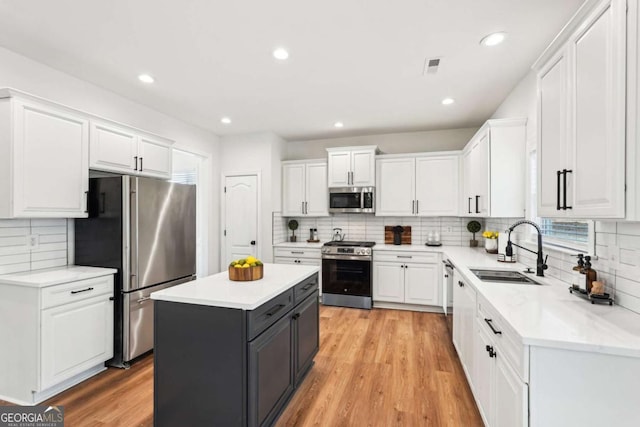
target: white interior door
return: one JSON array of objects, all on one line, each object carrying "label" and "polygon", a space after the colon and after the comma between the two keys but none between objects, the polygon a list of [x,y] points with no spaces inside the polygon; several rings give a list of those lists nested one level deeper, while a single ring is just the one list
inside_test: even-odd
[{"label": "white interior door", "polygon": [[225,243],[223,270],[232,260],[246,257],[250,255],[257,256],[258,202],[258,180],[257,175],[243,175],[239,176],[225,176],[225,223],[224,227]]}]

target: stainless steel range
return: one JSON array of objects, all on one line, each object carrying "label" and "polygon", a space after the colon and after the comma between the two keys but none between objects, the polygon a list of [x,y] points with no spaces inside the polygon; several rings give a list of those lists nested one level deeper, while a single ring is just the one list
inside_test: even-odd
[{"label": "stainless steel range", "polygon": [[323,304],[329,305],[368,309],[372,308],[372,248],[376,242],[340,241],[333,241],[325,244],[322,248],[322,282]]}]

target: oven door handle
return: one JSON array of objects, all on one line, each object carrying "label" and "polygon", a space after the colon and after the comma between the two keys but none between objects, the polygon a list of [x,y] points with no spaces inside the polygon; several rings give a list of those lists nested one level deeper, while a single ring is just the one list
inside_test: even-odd
[{"label": "oven door handle", "polygon": [[337,260],[358,261],[371,261],[373,257],[369,256],[360,256],[338,255],[331,255],[326,254],[322,255],[322,260]]}]

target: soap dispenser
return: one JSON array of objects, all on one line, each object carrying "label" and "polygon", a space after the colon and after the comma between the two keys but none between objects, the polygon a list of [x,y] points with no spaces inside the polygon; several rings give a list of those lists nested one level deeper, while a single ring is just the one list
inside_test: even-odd
[{"label": "soap dispenser", "polygon": [[583,289],[586,291],[585,287],[586,281],[585,276],[583,271],[584,269],[584,255],[581,253],[577,255],[578,260],[577,261],[577,265],[573,267],[572,287],[574,290]]},{"label": "soap dispenser", "polygon": [[592,270],[591,257],[589,256],[585,256],[584,274],[585,276],[585,288],[587,293],[590,294],[592,288],[593,282],[597,280],[597,273],[593,268]]}]

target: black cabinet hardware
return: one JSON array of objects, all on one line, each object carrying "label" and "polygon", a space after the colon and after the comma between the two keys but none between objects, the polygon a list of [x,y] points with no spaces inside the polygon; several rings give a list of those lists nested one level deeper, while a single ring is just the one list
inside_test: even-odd
[{"label": "black cabinet hardware", "polygon": [[296,320],[300,317],[300,313],[295,313],[292,317],[292,319]]},{"label": "black cabinet hardware", "polygon": [[86,191],[84,192],[86,201],[85,210],[84,212],[87,213],[89,212],[89,195],[88,197],[89,191]]},{"label": "black cabinet hardware", "polygon": [[84,289],[75,291],[71,291],[71,294],[76,294],[85,292],[90,291],[91,291],[95,288],[92,287],[91,287]]},{"label": "black cabinet hardware", "polygon": [[472,198],[470,196],[468,199],[468,213],[470,214],[472,213],[471,208],[471,202]]},{"label": "black cabinet hardware", "polygon": [[459,288],[460,287],[464,287],[464,283],[462,281],[458,281]]},{"label": "black cabinet hardware", "polygon": [[249,243],[254,246],[255,246],[256,242],[257,241],[253,240]]},{"label": "black cabinet hardware", "polygon": [[278,304],[272,308],[266,313],[264,314],[268,317],[271,317],[283,308],[286,306],[283,304]]},{"label": "black cabinet hardware", "polygon": [[486,346],[486,350],[489,354],[490,355],[488,356],[492,358],[497,356],[497,354],[494,350],[493,346],[487,345]]},{"label": "black cabinet hardware", "polygon": [[475,213],[480,213],[479,206],[479,200],[480,196],[478,195],[476,195],[475,198],[475,202],[476,206]]},{"label": "black cabinet hardware", "polygon": [[562,174],[562,172],[558,170],[557,173],[557,197],[556,210],[561,210],[560,199],[560,191],[561,186],[560,181],[560,177]]},{"label": "black cabinet hardware", "polygon": [[502,334],[502,332],[496,329],[495,328],[492,323],[492,319],[489,319],[485,318],[484,320],[489,326],[493,332],[493,333],[497,335],[498,334]]},{"label": "black cabinet hardware", "polygon": [[140,157],[140,172],[144,171],[143,170],[143,157]]},{"label": "black cabinet hardware", "polygon": [[134,156],[135,164],[135,166],[134,170],[137,171],[138,169],[138,156]]},{"label": "black cabinet hardware", "polygon": [[419,214],[419,200],[416,200],[416,212],[414,213]]},{"label": "black cabinet hardware", "polygon": [[568,173],[572,173],[572,170],[563,169],[562,173],[563,175],[563,205],[562,210],[572,209],[572,207],[571,206],[567,206],[567,175]]}]

